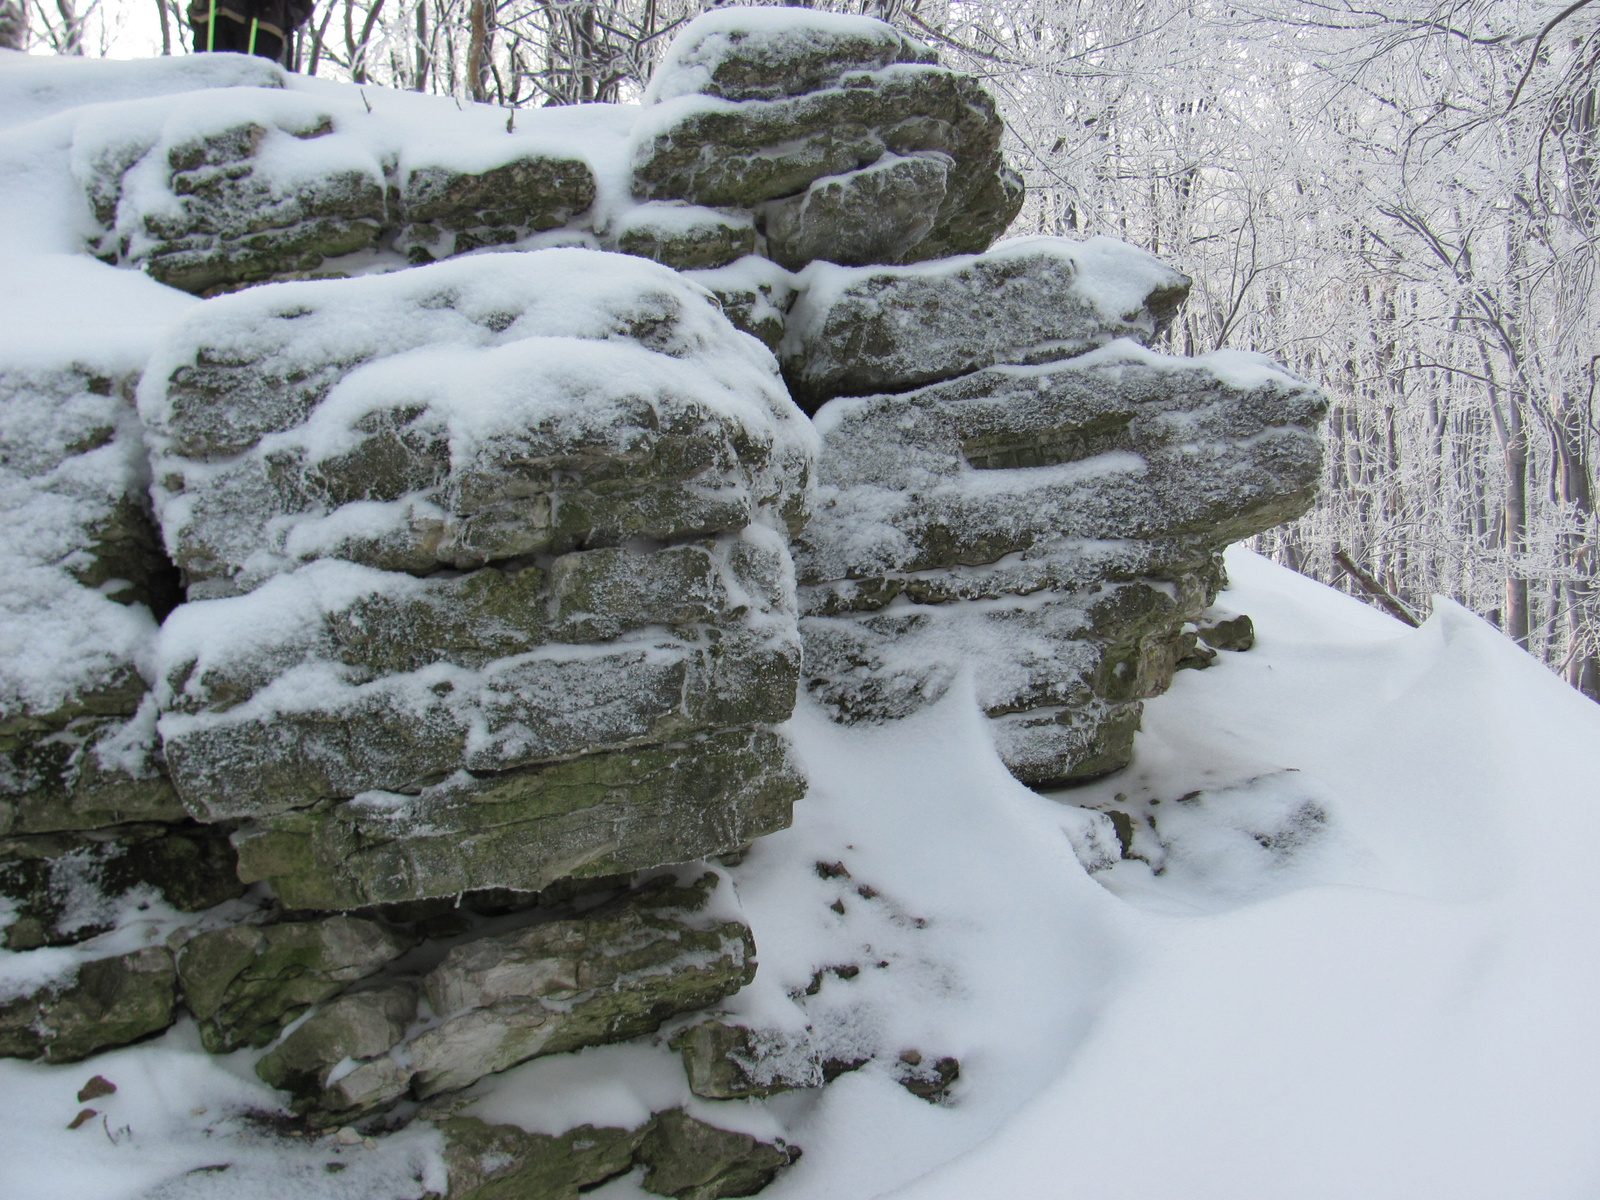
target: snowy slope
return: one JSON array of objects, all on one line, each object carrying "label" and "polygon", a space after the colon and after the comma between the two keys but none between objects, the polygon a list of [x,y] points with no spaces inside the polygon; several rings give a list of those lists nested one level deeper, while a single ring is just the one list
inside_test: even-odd
[{"label": "snowy slope", "polygon": [[[1181,676],[1170,693],[1150,704],[1132,768],[1053,800],[1026,791],[1005,773],[969,700],[958,693],[918,718],[884,728],[839,729],[805,708],[790,726],[814,781],[792,829],[763,840],[733,873],[762,967],[734,1010],[773,1023],[809,1021],[842,1049],[866,1045],[890,1053],[822,1089],[760,1103],[690,1101],[675,1054],[641,1043],[536,1061],[478,1085],[472,1113],[552,1132],[582,1121],[625,1124],[679,1102],[725,1126],[790,1137],[807,1153],[765,1196],[1131,1200],[1586,1197],[1600,1193],[1600,1031],[1590,1014],[1600,981],[1591,932],[1600,917],[1600,880],[1588,862],[1600,819],[1600,712],[1477,619],[1444,601],[1417,632],[1239,549],[1221,607],[1256,619],[1258,647]],[[283,1196],[389,1200],[439,1185],[430,1136],[419,1126],[367,1148],[277,1139],[239,1120],[241,1109],[274,1104],[244,1055],[210,1059],[187,1020],[159,1040],[66,1068],[0,1061],[0,1194],[12,1200]],[[1129,861],[1089,874],[1072,848],[1100,829],[1077,804],[1155,814],[1164,842],[1137,832],[1132,848],[1165,868]],[[896,1046],[960,1058],[963,1072],[946,1107],[918,1101],[889,1077]],[[119,1084],[98,1120],[69,1133],[77,1089],[96,1071]],[[854,965],[858,975],[827,974],[802,1011],[791,998],[821,967]],[[610,1200],[644,1195],[626,1178],[591,1194]],[[850,876],[821,877],[816,863],[843,864]]]}]

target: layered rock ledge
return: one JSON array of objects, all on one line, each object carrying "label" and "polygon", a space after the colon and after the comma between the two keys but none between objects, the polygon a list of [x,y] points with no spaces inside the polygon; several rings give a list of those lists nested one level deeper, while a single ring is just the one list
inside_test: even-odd
[{"label": "layered rock ledge", "polygon": [[111,350],[0,345],[0,498],[15,533],[0,557],[0,939],[17,969],[0,982],[0,1055],[67,1063],[162,1033],[186,1011],[206,1049],[252,1065],[296,1132],[435,1122],[454,1200],[577,1195],[633,1171],[651,1193],[695,1200],[755,1194],[800,1155],[797,1146],[725,1130],[656,1102],[621,1124],[536,1134],[462,1115],[498,1074],[536,1058],[645,1037],[682,1059],[685,1104],[752,1103],[868,1068],[932,1105],[960,1102],[963,1065],[935,1048],[879,1044],[827,1005],[864,964],[819,965],[782,1028],[739,1016],[758,950],[728,874],[754,840],[788,827],[806,775],[784,728],[802,694],[840,723],[892,723],[965,686],[988,719],[998,756],[1023,782],[1050,789],[1126,764],[1145,700],[1222,648],[1248,648],[1248,618],[1206,628],[1225,545],[1305,512],[1319,476],[1321,393],[1258,355],[1161,353],[1191,284],[1183,272],[1117,240],[1029,237],[995,244],[1024,201],[992,96],[884,22],[805,10],[730,8],[697,17],[666,50],[640,105],[498,112],[375,104],[253,62],[147,67],[178,82],[60,117],[61,193],[82,192],[83,270],[173,301],[151,332]]}]

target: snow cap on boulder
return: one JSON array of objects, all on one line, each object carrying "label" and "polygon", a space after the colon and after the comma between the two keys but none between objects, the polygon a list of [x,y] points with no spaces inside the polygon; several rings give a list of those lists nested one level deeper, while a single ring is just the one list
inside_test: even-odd
[{"label": "snow cap on boulder", "polygon": [[853,15],[767,7],[726,7],[707,12],[690,23],[674,40],[653,76],[643,98],[647,106],[693,93],[735,101],[779,99],[837,86],[847,73],[876,71],[897,63],[936,63],[936,53],[882,21]]}]

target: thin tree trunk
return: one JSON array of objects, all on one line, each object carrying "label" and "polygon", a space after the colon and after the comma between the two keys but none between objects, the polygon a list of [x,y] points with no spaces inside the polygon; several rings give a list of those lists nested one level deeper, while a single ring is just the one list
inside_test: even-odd
[{"label": "thin tree trunk", "polygon": [[360,84],[368,82],[367,55],[374,28],[382,9],[384,0],[373,0],[364,20],[358,45],[353,50],[350,59],[352,82]]},{"label": "thin tree trunk", "polygon": [[1598,564],[1593,540],[1597,530],[1585,420],[1589,399],[1567,396],[1559,404],[1554,422],[1557,498],[1565,512],[1579,521],[1580,529],[1561,536],[1565,580],[1562,588],[1567,678],[1571,684],[1592,698],[1600,701],[1600,647],[1596,647],[1595,581]]},{"label": "thin tree trunk", "polygon": [[415,21],[417,44],[412,90],[419,92],[426,92],[430,66],[428,31],[427,0],[417,0]]},{"label": "thin tree trunk", "polygon": [[1530,646],[1529,591],[1528,579],[1522,574],[1522,560],[1526,553],[1528,445],[1521,408],[1513,396],[1497,426],[1501,431],[1501,449],[1505,472],[1504,525],[1504,540],[1509,563],[1505,586],[1504,631],[1525,650]]},{"label": "thin tree trunk", "polygon": [[322,53],[327,30],[335,11],[334,6],[330,4],[326,11],[320,24],[314,27],[311,56],[306,72],[307,76],[315,76]]},{"label": "thin tree trunk", "polygon": [[486,56],[488,36],[486,7],[485,0],[471,0],[469,8],[469,25],[470,35],[467,56],[466,81],[471,99],[478,102],[487,102],[487,95],[484,84],[484,65]]}]

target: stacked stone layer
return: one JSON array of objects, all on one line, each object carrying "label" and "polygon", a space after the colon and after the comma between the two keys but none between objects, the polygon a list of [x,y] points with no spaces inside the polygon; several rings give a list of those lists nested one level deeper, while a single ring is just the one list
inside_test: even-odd
[{"label": "stacked stone layer", "polygon": [[[641,1166],[648,1191],[687,1198],[753,1194],[799,1153],[663,1111],[636,1129],[582,1129],[554,1139],[450,1116],[459,1088],[530,1058],[643,1035],[717,1005],[752,979],[756,946],[729,889],[700,863],[786,826],[805,781],[782,730],[801,686],[838,721],[895,721],[969,680],[1007,766],[1040,786],[1102,774],[1126,762],[1144,699],[1207,656],[1193,626],[1222,584],[1221,547],[1305,511],[1317,475],[1319,392],[1253,355],[1175,359],[1150,352],[1188,293],[1186,276],[1121,242],[1030,238],[988,249],[1022,204],[992,98],[887,24],[830,14],[728,9],[694,20],[667,52],[637,114],[526,114],[532,129],[414,136],[362,105],[298,93],[267,68],[238,74],[245,84],[93,112],[74,126],[73,167],[98,227],[90,252],[207,299],[171,328],[142,371],[0,366],[0,501],[29,536],[6,562],[14,645],[0,680],[0,934],[11,951],[84,944],[76,963],[27,995],[0,995],[0,1054],[67,1062],[162,1031],[186,1007],[212,1052],[262,1051],[256,1070],[313,1127],[370,1119],[409,1097],[446,1132],[452,1196],[572,1195]],[[897,1050],[700,1016],[672,1031],[696,1095],[728,1100],[817,1085]],[[134,953],[92,940],[143,907],[207,913]],[[903,1050],[890,1070],[916,1096],[941,1104],[960,1073],[956,1061]]]},{"label": "stacked stone layer", "polygon": [[185,606],[162,631],[161,733],[171,776],[186,806],[200,820],[240,820],[241,878],[268,880],[291,907],[331,909],[441,897],[494,886],[532,893],[567,875],[606,875],[725,852],[784,825],[803,784],[782,740],[769,731],[792,711],[800,657],[786,533],[807,515],[811,441],[766,355],[730,327],[700,291],[643,260],[556,249],[355,281],[279,289],[266,310],[254,295],[203,304],[172,340],[141,400],[156,446],[158,512],[195,592],[254,591]]},{"label": "stacked stone layer", "polygon": [[[901,718],[940,698],[962,673],[970,674],[1003,760],[1022,781],[1046,786],[1107,773],[1127,763],[1144,699],[1163,691],[1196,644],[1184,627],[1199,618],[1223,582],[1219,555],[1225,544],[1300,515],[1310,504],[1320,472],[1321,393],[1257,357],[1225,354],[1190,360],[1153,354],[1139,345],[1161,330],[1189,281],[1126,246],[1037,239],[936,269],[861,269],[832,275],[814,267],[812,288],[795,306],[781,350],[795,390],[821,404],[818,511],[798,547],[807,689],[840,721]],[[1009,318],[992,326],[972,319],[982,306]]]}]

